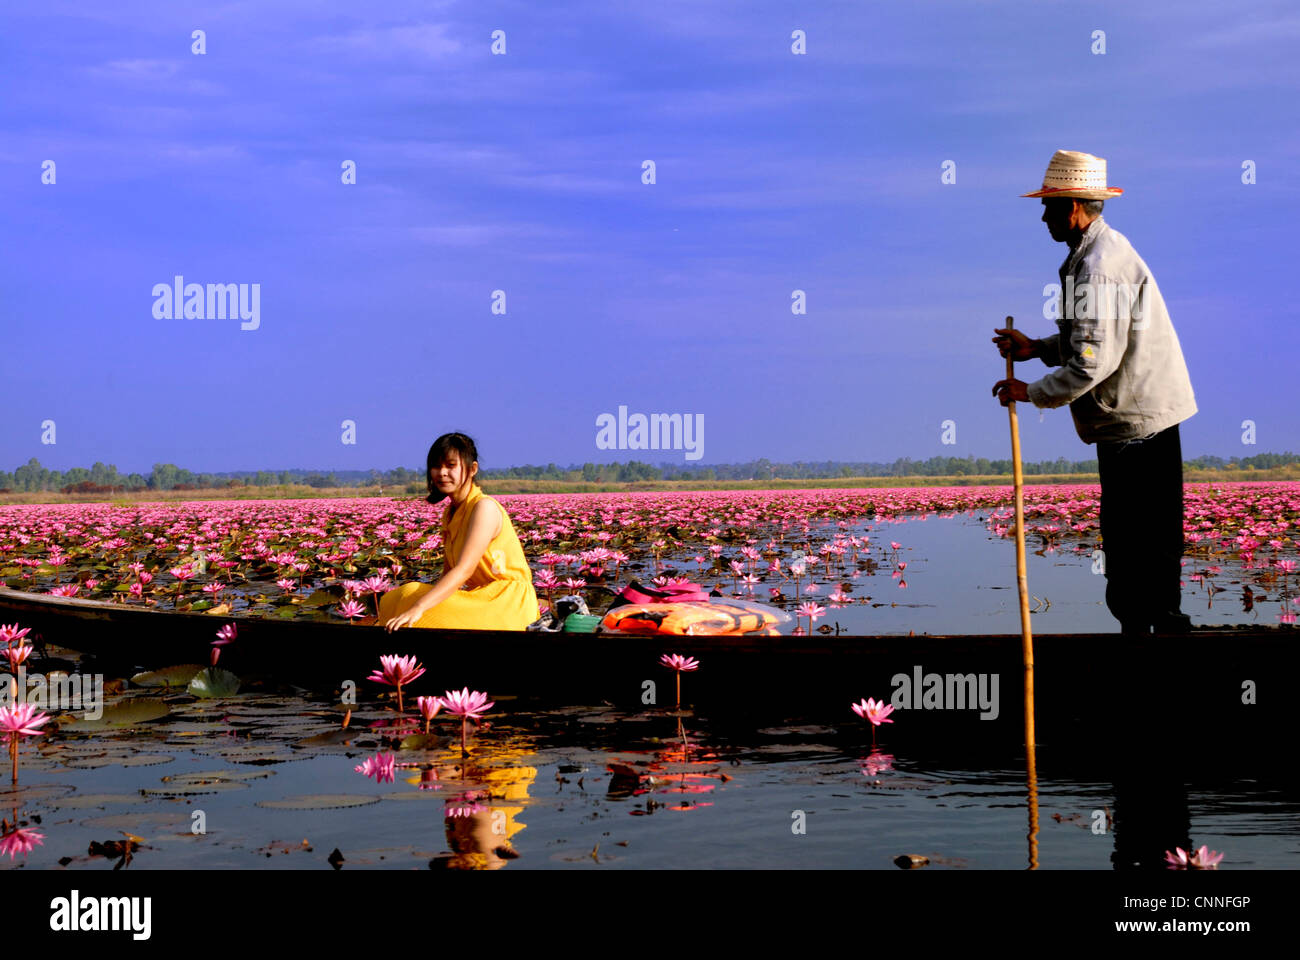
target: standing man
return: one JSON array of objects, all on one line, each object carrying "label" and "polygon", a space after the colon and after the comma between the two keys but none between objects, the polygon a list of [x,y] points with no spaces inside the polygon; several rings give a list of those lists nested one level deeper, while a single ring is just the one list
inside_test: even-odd
[{"label": "standing man", "polygon": [[1077,432],[1084,443],[1096,443],[1101,487],[1100,520],[1108,609],[1120,621],[1122,634],[1186,633],[1191,619],[1181,612],[1180,574],[1184,541],[1182,459],[1178,424],[1198,411],[1180,345],[1153,275],[1124,235],[1109,227],[1101,215],[1104,201],[1123,192],[1107,185],[1106,160],[1086,153],[1058,150],[1051,160],[1041,189],[1022,196],[1042,198],[1044,221],[1054,241],[1067,243],[1070,251],[1059,272],[1062,290],[1056,320],[1059,332],[1037,341],[1019,331],[996,327],[994,341],[1002,355],[1021,361],[1036,357],[1056,369],[1031,384],[1015,379],[999,381],[992,389],[1004,406],[1014,400],[1049,408],[1069,404]]}]

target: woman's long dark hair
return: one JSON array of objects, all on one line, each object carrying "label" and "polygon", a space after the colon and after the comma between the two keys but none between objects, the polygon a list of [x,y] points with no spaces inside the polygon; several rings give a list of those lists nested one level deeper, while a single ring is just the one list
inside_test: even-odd
[{"label": "woman's long dark hair", "polygon": [[465,434],[457,432],[442,435],[433,443],[428,452],[426,469],[427,501],[432,504],[440,503],[447,495],[435,489],[431,473],[445,461],[449,452],[454,451],[458,454],[464,471],[467,474],[472,464],[478,460],[477,450],[473,440]]}]

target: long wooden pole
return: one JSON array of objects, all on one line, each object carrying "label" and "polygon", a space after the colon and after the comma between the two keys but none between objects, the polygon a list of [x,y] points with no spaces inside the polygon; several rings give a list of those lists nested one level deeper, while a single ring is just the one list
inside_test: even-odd
[{"label": "long wooden pole", "polygon": [[[1016,403],[1011,400],[1008,405],[1012,451],[1016,546],[1017,580],[1022,630],[1022,646],[1024,669],[1025,709],[1025,733],[1027,746],[1034,746],[1033,676],[1034,660],[1027,585],[1023,496],[1023,478]],[[1009,349],[1007,360],[1007,380],[1014,379],[1014,359]],[[1006,317],[1006,326],[1009,331],[1013,328],[1013,317]]]},{"label": "long wooden pole", "polygon": [[[1017,578],[1022,632],[1022,651],[1024,670],[1024,722],[1027,763],[1029,818],[1029,869],[1037,869],[1038,802],[1036,779],[1036,744],[1034,714],[1034,665],[1032,632],[1030,623],[1029,598],[1027,586],[1022,465],[1016,404],[1013,399],[1008,405],[1012,451],[1016,548]],[[1008,350],[1006,361],[1006,380],[1014,379],[1013,348]],[[1013,327],[1013,317],[1007,316],[1005,325],[1009,332]]]}]

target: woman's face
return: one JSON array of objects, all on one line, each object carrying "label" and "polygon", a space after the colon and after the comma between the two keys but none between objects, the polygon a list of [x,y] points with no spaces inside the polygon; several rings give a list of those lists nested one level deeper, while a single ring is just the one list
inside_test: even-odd
[{"label": "woman's face", "polygon": [[445,495],[450,495],[476,473],[476,465],[471,464],[468,474],[458,453],[453,450],[448,453],[442,464],[431,471],[431,477],[435,489]]}]

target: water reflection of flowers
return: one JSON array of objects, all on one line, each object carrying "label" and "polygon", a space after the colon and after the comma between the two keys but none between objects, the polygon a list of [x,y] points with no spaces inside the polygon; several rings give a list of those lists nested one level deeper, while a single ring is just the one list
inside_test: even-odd
[{"label": "water reflection of flowers", "polygon": [[488,810],[489,806],[476,802],[486,794],[479,791],[468,791],[456,797],[448,798],[445,814],[448,817],[469,817]]},{"label": "water reflection of flowers", "polygon": [[355,767],[355,771],[361,773],[367,777],[374,777],[377,783],[394,782],[395,777],[396,755],[391,753],[386,755],[379,754],[367,759],[361,764]]},{"label": "water reflection of flowers", "polygon": [[863,774],[868,777],[874,777],[883,771],[894,770],[895,755],[882,753],[878,750],[873,750],[869,756],[860,760],[860,766]]},{"label": "water reflection of flowers", "polygon": [[451,806],[447,807],[445,811],[446,816],[451,817],[468,817],[485,811],[489,809],[485,804],[474,803],[469,805]]},{"label": "water reflection of flowers", "polygon": [[1205,844],[1198,849],[1190,853],[1177,846],[1174,852],[1166,851],[1165,859],[1170,869],[1217,869],[1217,865],[1222,861],[1224,854],[1209,850]]}]

